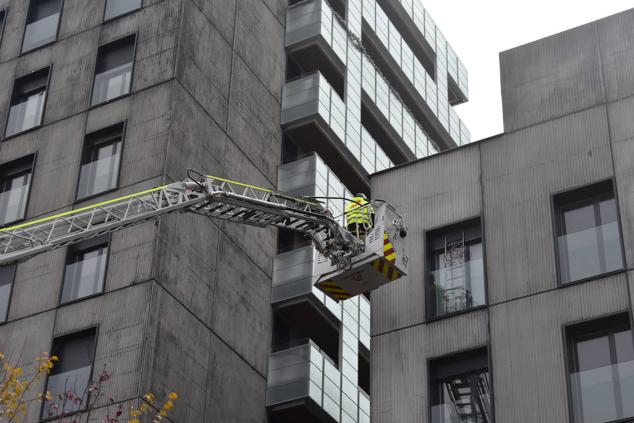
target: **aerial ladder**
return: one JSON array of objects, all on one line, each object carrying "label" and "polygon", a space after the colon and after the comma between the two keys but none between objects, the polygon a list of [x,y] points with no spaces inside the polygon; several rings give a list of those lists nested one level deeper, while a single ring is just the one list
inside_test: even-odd
[{"label": "aerial ladder", "polygon": [[26,261],[36,255],[92,238],[158,219],[163,216],[176,212],[197,214],[212,219],[220,219],[260,227],[276,227],[298,232],[309,238],[317,251],[313,279],[314,285],[335,301],[341,301],[377,288],[406,274],[407,256],[405,250],[406,227],[402,216],[386,202],[378,200],[363,206],[372,208],[375,217],[371,228],[364,228],[364,236],[354,234],[342,226],[322,203],[310,197],[297,196],[204,174],[190,169],[187,173],[188,179],[87,206],[0,229],[0,266]]}]

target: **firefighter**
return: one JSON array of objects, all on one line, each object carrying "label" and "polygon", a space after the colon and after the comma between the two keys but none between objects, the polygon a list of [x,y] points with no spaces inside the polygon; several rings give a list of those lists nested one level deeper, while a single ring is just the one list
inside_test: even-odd
[{"label": "firefighter", "polygon": [[374,211],[368,201],[366,195],[362,193],[358,193],[346,206],[345,211],[346,225],[348,230],[360,238],[364,238],[367,231],[372,228],[374,217]]}]

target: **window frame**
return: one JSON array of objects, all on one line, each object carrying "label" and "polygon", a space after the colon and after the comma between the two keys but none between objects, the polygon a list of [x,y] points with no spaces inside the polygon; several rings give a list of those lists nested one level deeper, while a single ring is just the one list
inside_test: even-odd
[{"label": "window frame", "polygon": [[6,314],[5,314],[4,318],[0,319],[0,326],[1,326],[9,322],[9,314],[11,307],[11,301],[13,293],[13,291],[15,287],[15,280],[17,272],[17,264],[13,263],[15,264],[10,264],[5,266],[7,267],[12,266],[13,270],[10,290],[9,291],[9,298],[7,304]]},{"label": "window frame", "polygon": [[[568,188],[555,192],[550,195],[550,206],[552,230],[552,236],[554,248],[554,262],[556,277],[557,288],[562,288],[579,284],[599,279],[626,272],[626,259],[625,255],[623,234],[621,220],[620,205],[617,186],[615,176]],[[596,193],[596,190],[603,184],[610,184],[612,191],[615,204],[616,218],[618,230],[622,268],[598,274],[573,281],[565,282],[562,273],[562,267],[560,259],[562,252],[558,245],[559,229],[563,227],[563,213],[561,213],[562,208],[558,203],[557,198],[567,194],[574,196],[575,193],[585,190],[591,192],[595,190],[591,197],[592,201],[588,202],[588,198],[583,198],[565,202],[566,207],[572,204],[580,204],[584,202],[595,205],[596,212],[596,200],[605,195],[605,192]],[[599,217],[595,213],[595,223]],[[566,266],[569,266],[567,259]]]},{"label": "window frame", "polygon": [[[20,46],[20,52],[18,56],[19,57],[23,56],[56,43],[59,39],[59,34],[62,21],[63,17],[63,13],[65,4],[65,0],[60,0],[60,4],[59,19],[56,30],[55,36],[55,40],[26,51],[23,51],[24,44],[24,40],[26,33],[26,28],[28,24],[28,19],[30,11],[31,3],[37,0],[29,0],[27,11],[23,26],[23,31]],[[50,78],[50,72],[49,75]]]},{"label": "window frame", "polygon": [[[94,374],[95,364],[97,353],[97,347],[100,329],[100,325],[98,324],[78,329],[74,329],[63,332],[57,335],[53,334],[49,343],[50,347],[51,355],[55,354],[53,348],[56,340],[61,338],[72,337],[84,333],[92,332],[94,337],[92,347],[91,345],[92,353],[92,361],[91,370],[89,376],[89,383],[93,380]],[[59,416],[44,417],[43,415],[47,401],[43,400],[40,405],[39,422],[53,421],[59,418]],[[50,374],[47,373],[45,380],[43,392],[46,393],[48,389]],[[63,415],[66,417],[85,412],[85,410],[79,410]],[[59,360],[63,360],[63,356],[62,358]]]},{"label": "window frame", "polygon": [[[53,64],[49,64],[48,66],[37,69],[13,79],[9,100],[8,107],[5,118],[5,122],[2,133],[2,138],[0,142],[6,141],[39,129],[43,127],[46,116],[47,103],[49,98],[51,76],[53,69]],[[46,84],[46,94],[44,100],[41,120],[39,124],[25,130],[7,136],[6,134],[11,110],[11,103],[15,94],[16,82],[20,79],[27,77],[43,70],[48,68],[48,72]]]},{"label": "window frame", "polygon": [[[428,357],[426,361],[427,379],[427,393],[426,397],[427,399],[426,410],[428,422],[432,422],[433,413],[432,412],[434,393],[439,381],[445,380],[448,378],[433,378],[433,372],[434,362],[448,361],[450,359],[455,360],[466,361],[470,360],[474,356],[481,353],[486,354],[487,369],[490,385],[490,409],[491,423],[496,423],[495,410],[495,389],[493,375],[493,370],[491,354],[492,349],[490,339],[487,344],[483,346],[472,347],[437,356]],[[469,372],[455,373],[454,378],[464,374],[474,373],[477,370],[472,370]]]},{"label": "window frame", "polygon": [[[564,367],[563,371],[566,384],[569,423],[577,423],[575,420],[573,395],[574,395],[570,378],[571,373],[575,365],[572,348],[574,341],[582,340],[595,339],[597,334],[615,334],[614,326],[607,330],[605,328],[606,322],[623,318],[628,322],[634,343],[634,315],[628,310],[614,312],[567,323],[561,324],[561,336],[564,355]],[[580,326],[587,326],[592,328],[590,331],[582,336],[574,335],[569,335],[569,331],[580,330]],[[626,417],[605,423],[611,423],[630,422],[633,417]]]},{"label": "window frame", "polygon": [[[83,142],[79,164],[79,171],[77,172],[76,185],[74,197],[74,204],[80,203],[115,191],[119,188],[125,143],[127,131],[127,120],[122,121],[93,131],[89,133],[84,133]],[[116,177],[116,183],[114,187],[103,191],[80,198],[78,198],[79,189],[81,178],[81,169],[87,145],[86,140],[89,136],[112,131],[119,126],[121,126],[121,142],[120,161]],[[106,142],[104,140],[98,143]]]},{"label": "window frame", "polygon": [[0,14],[3,14],[3,19],[1,23],[0,24],[0,46],[3,39],[4,29],[6,26],[6,22],[8,15],[9,8],[7,7],[8,8],[0,9]]},{"label": "window frame", "polygon": [[[25,207],[25,213],[24,217],[18,218],[0,225],[0,228],[5,228],[16,224],[23,221],[27,220],[28,213],[30,202],[32,189],[34,184],[36,163],[37,157],[37,152],[33,152],[35,153],[28,154],[6,162],[0,163],[0,170],[4,166],[12,164],[21,160],[25,159],[30,156],[34,157],[33,158],[31,164],[31,179],[27,193],[27,197]],[[0,172],[0,183],[2,183],[4,178],[2,177],[2,173]]]},{"label": "window frame", "polygon": [[[484,216],[479,216],[471,217],[457,222],[428,229],[423,231],[423,260],[424,258],[423,272],[424,306],[425,310],[424,314],[425,322],[432,322],[488,308],[489,304],[488,277],[487,271],[485,229]],[[442,232],[447,232],[461,228],[475,227],[477,222],[479,222],[480,236],[482,247],[483,273],[484,293],[485,303],[483,304],[448,313],[432,315],[430,312],[430,305],[428,295],[429,291],[430,273],[434,267],[431,262],[432,254],[433,250],[429,248],[431,239],[436,235]]]},{"label": "window frame", "polygon": [[141,2],[140,6],[137,8],[131,10],[122,14],[118,15],[108,18],[106,18],[106,12],[108,0],[104,1],[104,5],[102,17],[102,23],[107,23],[115,20],[132,14],[139,11],[139,10],[143,9],[144,5],[144,0],[140,0]]},{"label": "window frame", "polygon": [[[122,36],[113,39],[98,46],[96,52],[93,68],[90,95],[88,99],[89,106],[88,107],[88,111],[111,103],[127,97],[133,94],[133,86],[136,67],[136,59],[139,36],[139,31],[137,30],[136,32],[128,33]],[[130,77],[130,88],[128,93],[122,95],[103,102],[92,105],[95,88],[95,84],[97,73],[96,74],[99,58],[99,53],[102,48],[133,36],[134,38],[132,60],[132,69]]]},{"label": "window frame", "polygon": [[103,279],[103,286],[101,291],[85,296],[65,301],[62,298],[64,289],[64,285],[68,263],[71,253],[76,252],[72,248],[81,245],[81,242],[71,245],[66,248],[64,263],[64,270],[63,270],[57,305],[59,307],[65,306],[100,296],[105,294],[106,292],[108,272],[112,241],[112,232],[99,237],[91,238],[82,242],[95,242],[93,246],[78,251],[93,251],[98,246],[103,244],[101,243],[95,241],[102,239],[107,247],[107,251],[105,259]]}]

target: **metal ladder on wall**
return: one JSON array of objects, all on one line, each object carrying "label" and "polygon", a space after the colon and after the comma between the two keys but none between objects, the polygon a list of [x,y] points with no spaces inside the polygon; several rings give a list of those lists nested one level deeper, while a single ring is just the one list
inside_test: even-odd
[{"label": "metal ladder on wall", "polygon": [[463,232],[460,240],[448,241],[445,235],[444,255],[445,287],[443,294],[445,313],[455,312],[463,309],[467,306],[468,294],[465,287],[466,281],[465,256],[466,252],[465,237]]}]

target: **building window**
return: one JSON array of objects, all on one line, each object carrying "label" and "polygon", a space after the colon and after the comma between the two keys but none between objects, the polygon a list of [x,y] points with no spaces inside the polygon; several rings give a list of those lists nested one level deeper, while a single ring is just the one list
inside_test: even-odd
[{"label": "building window", "polygon": [[14,278],[15,275],[16,265],[10,265],[6,266],[0,267],[0,323],[5,322],[8,317],[8,313]]},{"label": "building window", "polygon": [[621,314],[583,323],[566,328],[566,335],[568,343],[570,385],[574,419],[574,423],[604,423],[634,417],[634,346],[634,342],[628,313]]},{"label": "building window", "polygon": [[92,100],[92,105],[97,105],[127,94],[130,92],[136,35],[132,35],[100,47],[98,50],[95,76]]},{"label": "building window", "polygon": [[30,155],[23,158],[1,165],[0,166],[0,225],[5,225],[25,217],[32,176],[32,171],[34,159],[34,155]]},{"label": "building window", "polygon": [[112,127],[90,134],[86,136],[83,151],[77,193],[78,200],[116,188],[118,182],[124,125],[119,124]]},{"label": "building window", "polygon": [[366,394],[370,395],[370,368],[370,352],[364,345],[359,342],[358,365],[358,385]]},{"label": "building window", "polygon": [[30,51],[37,48],[54,42],[57,38],[58,27],[62,8],[62,0],[31,0],[29,6],[21,53]]},{"label": "building window", "polygon": [[6,137],[11,136],[16,134],[41,125],[46,97],[49,72],[49,67],[22,77],[15,81],[11,98],[9,114],[5,134]]},{"label": "building window", "polygon": [[[94,354],[96,334],[95,328],[57,338],[53,340],[52,355],[59,357],[59,361],[55,365],[48,376],[46,390],[52,394],[53,401],[46,401],[42,409],[42,420],[80,411],[85,409],[89,399],[88,386],[90,381],[94,359]],[[66,399],[68,391],[72,392],[73,397],[78,397],[82,401],[65,400],[59,400],[59,396]]]},{"label": "building window", "polygon": [[554,196],[559,272],[561,283],[568,283],[623,269],[623,263],[620,233],[617,214],[617,210],[612,181],[607,181]]},{"label": "building window", "polygon": [[489,423],[493,421],[491,415],[491,384],[489,375],[486,349],[481,349],[435,360],[430,362],[431,392],[431,423],[468,422]]},{"label": "building window", "polygon": [[66,263],[61,298],[60,302],[64,303],[100,293],[103,291],[108,253],[109,239],[107,235],[87,240],[69,247]]},{"label": "building window", "polygon": [[2,39],[3,33],[5,20],[6,14],[6,10],[0,10],[0,42]]},{"label": "building window", "polygon": [[429,232],[427,236],[427,261],[429,270],[427,280],[427,316],[431,318],[457,312],[486,304],[483,256],[483,248],[480,218],[449,227]]},{"label": "building window", "polygon": [[128,13],[135,10],[139,9],[141,6],[142,0],[107,0],[106,3],[104,15],[104,20],[108,20]]}]

